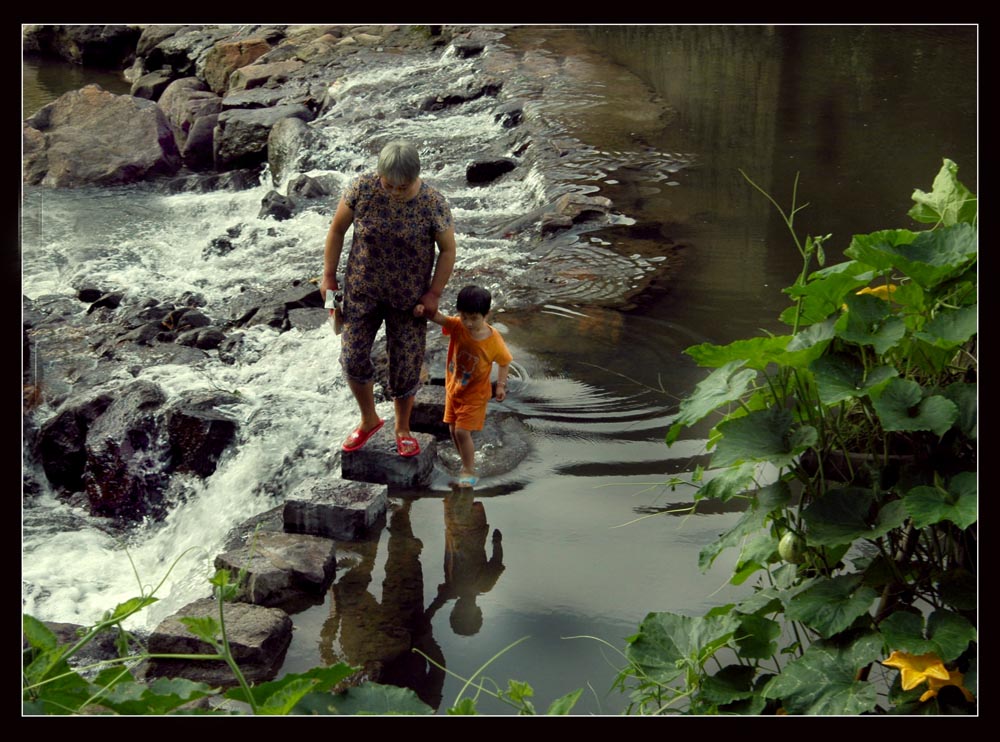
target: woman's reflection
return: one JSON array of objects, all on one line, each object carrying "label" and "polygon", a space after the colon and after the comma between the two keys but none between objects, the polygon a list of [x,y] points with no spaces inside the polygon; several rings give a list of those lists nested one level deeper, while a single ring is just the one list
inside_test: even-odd
[{"label": "woman's reflection", "polygon": [[[378,530],[365,540],[342,545],[342,549],[358,553],[359,561],[338,579],[332,587],[331,614],[321,632],[321,656],[328,665],[341,660],[349,664],[362,667],[365,676],[383,683],[412,688],[423,701],[436,710],[440,704],[445,672],[411,649],[418,649],[444,668],[445,659],[432,634],[431,614],[423,609],[423,578],[420,557],[422,542],[413,535],[410,519],[410,500],[392,506],[388,529],[389,536],[381,602],[377,601],[369,589],[380,536]],[[339,628],[339,652],[336,642]]]}]

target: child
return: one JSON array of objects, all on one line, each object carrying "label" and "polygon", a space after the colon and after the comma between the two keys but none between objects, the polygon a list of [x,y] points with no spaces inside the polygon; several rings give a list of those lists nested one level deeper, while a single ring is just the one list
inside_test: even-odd
[{"label": "child", "polygon": [[[498,364],[498,375],[495,397],[500,402],[506,397],[508,368],[513,358],[501,335],[486,322],[492,299],[490,292],[478,286],[468,285],[459,292],[456,303],[459,316],[447,316],[438,311],[427,318],[442,326],[444,334],[450,336],[446,373],[446,398],[444,420],[449,426],[452,439],[461,456],[462,466],[458,483],[459,487],[472,487],[477,481],[474,458],[475,450],[472,432],[484,428],[487,404],[492,395],[490,376],[494,362]],[[415,316],[425,316],[424,305],[417,305],[414,310]]]}]

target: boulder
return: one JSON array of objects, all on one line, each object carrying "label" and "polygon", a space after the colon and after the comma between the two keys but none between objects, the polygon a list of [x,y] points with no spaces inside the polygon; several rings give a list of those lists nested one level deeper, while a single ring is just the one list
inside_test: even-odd
[{"label": "boulder", "polygon": [[230,76],[237,70],[251,64],[272,48],[264,38],[250,38],[233,41],[221,41],[215,44],[205,55],[202,77],[213,92],[221,94],[225,92],[229,85]]},{"label": "boulder", "polygon": [[[241,602],[231,602],[223,606],[227,639],[236,662],[248,682],[259,683],[274,679],[279,671],[292,638],[293,624],[287,613],[280,609]],[[148,649],[151,654],[216,654],[209,644],[192,633],[180,619],[184,617],[219,619],[219,607],[215,599],[207,598],[189,604],[159,624],[148,639]],[[149,659],[140,671],[140,676],[147,680],[163,677],[182,678],[215,686],[232,687],[238,683],[228,664],[218,660]]]},{"label": "boulder", "polygon": [[228,569],[235,580],[240,573],[245,573],[245,580],[235,599],[259,605],[282,607],[291,612],[308,602],[321,603],[325,592],[333,582],[336,570],[336,546],[332,539],[307,534],[274,532],[259,532],[244,546],[218,555],[214,562],[215,569]]},{"label": "boulder", "polygon": [[267,64],[255,64],[242,67],[233,72],[229,79],[228,90],[233,91],[246,90],[261,87],[272,80],[279,83],[287,80],[289,75],[302,67],[304,63],[299,60],[291,59],[286,61],[274,62]]},{"label": "boulder", "polygon": [[36,134],[25,132],[24,182],[55,187],[73,187],[88,184],[105,185],[126,184],[157,176],[177,173],[181,161],[171,128],[162,110],[153,102],[132,96],[114,95],[94,84],[67,93],[44,107],[25,122],[25,129],[34,129],[44,135],[40,140]]},{"label": "boulder", "polygon": [[80,65],[107,68],[121,68],[127,66],[134,57],[137,43],[142,33],[142,28],[137,25],[116,24],[98,25],[35,25],[24,27],[23,36],[25,49],[56,56],[64,60]]},{"label": "boulder", "polygon": [[410,424],[412,430],[432,434],[439,440],[450,440],[449,426],[443,420],[446,393],[443,384],[424,384],[417,392],[411,414]]},{"label": "boulder", "polygon": [[287,104],[265,109],[244,110],[240,109],[223,111],[219,116],[214,132],[215,165],[217,169],[222,170],[250,167],[266,162],[268,138],[272,128],[282,120],[291,117],[309,121],[315,116],[306,106],[299,104]]},{"label": "boulder", "polygon": [[133,81],[130,91],[131,95],[136,97],[154,101],[157,101],[172,81],[169,70],[162,69],[143,74]]},{"label": "boulder", "polygon": [[355,541],[369,534],[384,517],[388,504],[387,486],[360,482],[349,482],[321,480],[301,485],[286,497],[283,513],[284,530],[291,533],[304,533],[344,541]]}]

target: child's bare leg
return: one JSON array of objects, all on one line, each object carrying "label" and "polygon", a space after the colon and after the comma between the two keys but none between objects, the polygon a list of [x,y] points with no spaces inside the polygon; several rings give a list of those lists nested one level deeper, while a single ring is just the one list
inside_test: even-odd
[{"label": "child's bare leg", "polygon": [[453,427],[453,439],[460,454],[462,462],[462,466],[461,475],[475,476],[475,461],[474,457],[475,451],[474,443],[471,431],[457,427]]}]

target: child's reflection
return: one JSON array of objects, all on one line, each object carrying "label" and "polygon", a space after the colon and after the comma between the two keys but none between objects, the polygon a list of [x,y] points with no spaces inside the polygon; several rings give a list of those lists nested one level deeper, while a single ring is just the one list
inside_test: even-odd
[{"label": "child's reflection", "polygon": [[479,631],[483,622],[482,608],[476,604],[478,596],[491,590],[504,570],[503,560],[502,535],[498,529],[493,532],[491,557],[487,560],[485,544],[489,529],[483,504],[475,500],[471,492],[455,490],[444,498],[445,536],[444,583],[439,586],[437,595],[426,613],[431,616],[447,601],[454,598],[455,602],[450,615],[450,625],[456,634],[473,635]]},{"label": "child's reflection", "polygon": [[[445,663],[444,656],[432,635],[431,614],[423,610],[423,578],[420,557],[422,542],[413,535],[410,519],[410,500],[392,508],[388,529],[389,534],[381,604],[369,590],[380,536],[377,532],[365,540],[341,545],[346,549],[357,553],[361,559],[337,580],[332,587],[331,614],[321,632],[321,656],[327,664],[343,661],[363,668],[367,676],[380,682],[412,688],[423,701],[435,709],[439,708],[445,673],[410,649],[417,648],[443,667]],[[335,644],[339,628],[339,651]]]}]

